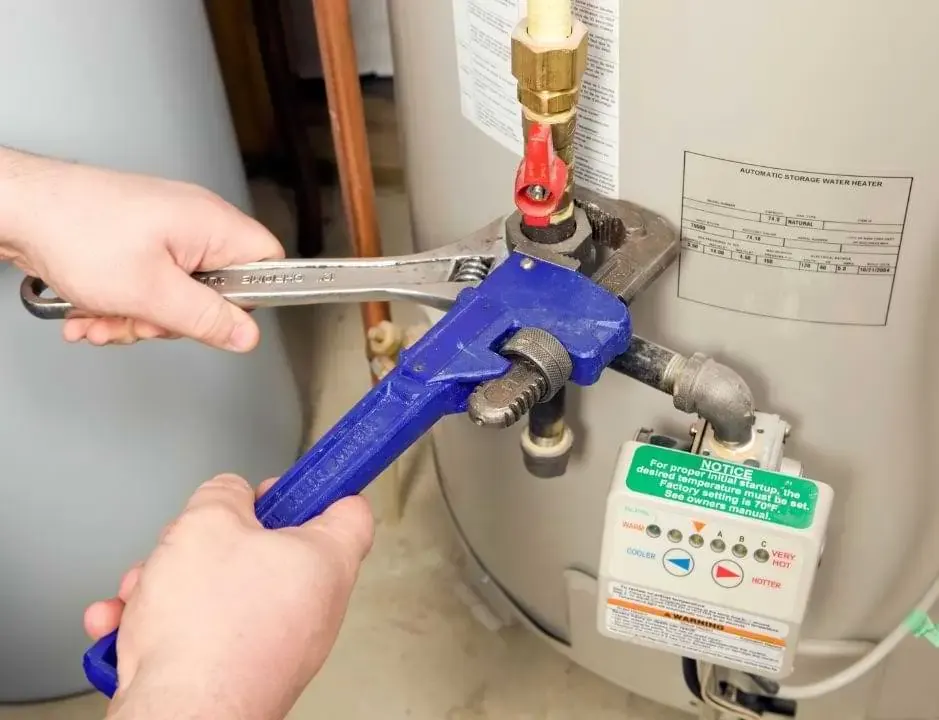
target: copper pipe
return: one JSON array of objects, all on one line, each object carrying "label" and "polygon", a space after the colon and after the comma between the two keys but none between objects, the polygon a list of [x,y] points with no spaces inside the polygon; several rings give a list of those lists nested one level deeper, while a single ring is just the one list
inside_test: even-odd
[{"label": "copper pipe", "polygon": [[[375,205],[375,189],[369,153],[364,110],[348,0],[312,0],[319,49],[326,90],[344,209],[351,239],[356,257],[378,257],[382,255],[379,229]],[[389,304],[381,302],[362,303],[362,318],[366,330],[390,318]]]}]

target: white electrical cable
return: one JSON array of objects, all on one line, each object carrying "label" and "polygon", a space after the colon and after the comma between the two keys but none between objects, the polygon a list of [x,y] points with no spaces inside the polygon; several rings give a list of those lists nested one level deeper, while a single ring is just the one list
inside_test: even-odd
[{"label": "white electrical cable", "polygon": [[868,641],[854,640],[819,640],[808,639],[799,641],[796,652],[801,656],[816,658],[845,658],[863,656],[876,647],[877,643]]},{"label": "white electrical cable", "polygon": [[[875,667],[897,648],[901,641],[911,633],[905,618],[898,626],[866,655],[854,664],[824,680],[806,686],[782,686],[777,695],[781,698],[793,700],[813,699],[839,690],[856,681]],[[927,614],[939,600],[939,577],[937,577],[916,607],[908,616],[918,612]]]},{"label": "white electrical cable", "polygon": [[528,33],[533,40],[547,43],[563,41],[571,35],[573,22],[572,5],[572,0],[528,0],[527,13],[527,25]]}]

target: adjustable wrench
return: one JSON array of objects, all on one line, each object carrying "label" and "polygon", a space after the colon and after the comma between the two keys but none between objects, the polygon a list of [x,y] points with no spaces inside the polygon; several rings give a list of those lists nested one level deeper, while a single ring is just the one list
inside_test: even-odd
[{"label": "adjustable wrench", "polygon": [[[462,290],[476,286],[490,271],[502,263],[517,246],[535,254],[564,256],[571,243],[537,246],[526,239],[520,229],[519,212],[507,217],[498,219],[463,239],[434,250],[410,255],[372,259],[345,258],[272,260],[232,266],[217,271],[193,273],[194,278],[214,289],[236,305],[246,308],[275,307],[380,300],[407,300],[440,310],[449,310]],[[576,189],[577,206],[590,223],[586,242],[571,249],[569,254],[589,267],[596,251],[615,250],[600,270],[599,284],[608,283],[622,300],[629,302],[635,294],[652,282],[677,257],[678,240],[666,221],[627,201],[607,199],[588,190]],[[30,313],[39,319],[63,319],[86,314],[63,298],[42,296],[49,289],[41,279],[27,276],[20,285],[21,302]]]},{"label": "adjustable wrench", "polygon": [[[501,221],[496,221],[465,239],[441,248],[411,255],[370,259],[345,258],[272,260],[227,267],[217,271],[193,273],[194,278],[217,291],[234,304],[247,308],[271,307],[379,300],[408,300],[441,310],[448,309],[462,290],[476,284],[495,266],[501,263],[509,254]],[[21,301],[30,313],[41,319],[62,319],[82,316],[82,311],[59,297],[42,297],[48,288],[42,280],[27,276],[21,286]]]}]

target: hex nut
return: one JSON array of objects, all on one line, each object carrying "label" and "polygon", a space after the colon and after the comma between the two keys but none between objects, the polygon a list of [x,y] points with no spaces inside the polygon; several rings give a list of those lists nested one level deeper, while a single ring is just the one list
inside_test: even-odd
[{"label": "hex nut", "polygon": [[517,97],[522,106],[536,113],[547,115],[551,115],[566,112],[577,106],[580,94],[579,86],[573,89],[561,92],[541,91],[532,91],[519,83]]},{"label": "hex nut", "polygon": [[[592,227],[586,213],[572,202],[576,228],[574,234],[567,239],[548,245],[551,253],[570,258],[579,263],[581,271],[589,275],[595,270],[596,250],[594,244]],[[518,247],[524,248],[533,244],[525,236],[521,228],[521,215],[517,210],[506,219],[505,229],[507,246],[511,252]],[[562,197],[562,203],[567,198]]]},{"label": "hex nut", "polygon": [[536,41],[528,34],[527,21],[524,19],[516,25],[512,35],[511,46],[511,60],[512,72],[520,84],[534,91],[558,92],[572,89],[578,86],[586,68],[588,41],[588,33],[585,25],[576,19],[573,23],[571,35],[563,41],[554,43],[544,43]]}]

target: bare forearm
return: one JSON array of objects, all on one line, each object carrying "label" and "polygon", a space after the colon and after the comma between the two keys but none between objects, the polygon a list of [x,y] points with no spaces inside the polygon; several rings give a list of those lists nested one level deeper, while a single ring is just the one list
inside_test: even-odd
[{"label": "bare forearm", "polygon": [[219,720],[282,720],[282,718],[256,716],[257,709],[248,710],[238,698],[239,690],[234,687],[222,688],[194,669],[187,679],[174,680],[159,673],[149,673],[143,670],[136,676],[123,695],[118,695],[110,707],[107,720]]},{"label": "bare forearm", "polygon": [[23,255],[37,221],[43,213],[54,212],[53,204],[56,191],[56,179],[68,164],[0,146],[0,260],[9,260]]}]

